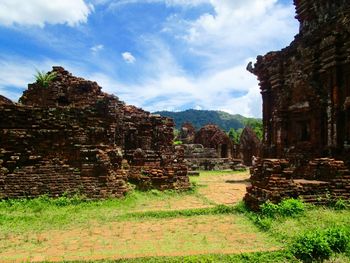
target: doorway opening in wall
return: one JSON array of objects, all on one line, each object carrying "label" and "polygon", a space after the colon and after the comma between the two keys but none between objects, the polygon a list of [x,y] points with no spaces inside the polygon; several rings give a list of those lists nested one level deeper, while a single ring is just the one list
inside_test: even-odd
[{"label": "doorway opening in wall", "polygon": [[309,141],[310,141],[310,121],[304,120],[306,121],[301,121],[297,122],[297,126],[296,124],[297,130],[297,137],[298,141],[302,142]]},{"label": "doorway opening in wall", "polygon": [[228,146],[226,144],[222,144],[224,145],[221,145],[221,158],[227,158],[228,156]]}]

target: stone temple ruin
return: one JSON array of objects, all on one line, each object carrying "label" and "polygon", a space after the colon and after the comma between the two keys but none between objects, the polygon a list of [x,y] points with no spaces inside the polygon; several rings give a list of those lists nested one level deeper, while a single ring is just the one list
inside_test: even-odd
[{"label": "stone temple ruin", "polygon": [[173,121],[167,118],[156,116],[135,107],[126,105],[116,97],[102,92],[97,83],[75,77],[61,67],[52,67],[57,76],[46,88],[37,83],[29,84],[18,105],[0,95],[0,198],[32,197],[44,194],[58,196],[64,193],[80,193],[92,198],[120,197],[129,190],[126,182],[132,182],[142,189],[154,188],[161,189],[189,189],[187,169],[183,161],[183,150],[173,148]]},{"label": "stone temple ruin", "polygon": [[200,170],[218,170],[235,169],[241,162],[241,160],[235,159],[233,155],[234,151],[234,146],[229,136],[216,125],[207,125],[203,127],[198,131],[196,131],[193,125],[189,123],[184,123],[180,131],[179,140],[183,142],[182,146],[184,149],[184,154],[185,162],[191,171]]},{"label": "stone temple ruin", "polygon": [[251,178],[252,186],[248,188],[248,192],[245,198],[246,203],[253,208],[258,208],[259,204],[267,200],[277,202],[286,197],[302,197],[306,202],[322,203],[329,199],[350,199],[350,80],[350,2],[346,0],[322,0],[316,1],[294,0],[297,16],[300,23],[300,31],[293,42],[285,49],[258,57],[255,66],[248,65],[248,70],[258,76],[263,100],[263,117],[264,135],[262,157],[271,159],[262,159],[251,171]]},{"label": "stone temple ruin", "polygon": [[253,165],[252,164],[252,159],[255,157],[259,157],[261,153],[261,142],[254,131],[248,126],[244,128],[240,137],[238,153],[239,158],[241,158],[244,165],[249,166]]}]

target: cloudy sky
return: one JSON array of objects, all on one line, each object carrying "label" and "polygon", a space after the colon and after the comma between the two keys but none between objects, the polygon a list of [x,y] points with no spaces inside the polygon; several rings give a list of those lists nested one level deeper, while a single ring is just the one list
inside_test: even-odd
[{"label": "cloudy sky", "polygon": [[298,30],[298,25],[294,17],[294,8],[291,0],[49,0],[0,0],[0,94],[17,101],[28,84],[34,82],[35,69],[49,71],[53,65],[61,65],[74,74],[98,82],[105,92],[112,93],[128,103],[141,107],[149,111],[166,110],[183,110],[191,108],[219,110],[251,116],[261,117],[261,101],[257,79],[244,69],[249,61],[255,61],[256,56],[272,50],[278,50],[288,45]]}]

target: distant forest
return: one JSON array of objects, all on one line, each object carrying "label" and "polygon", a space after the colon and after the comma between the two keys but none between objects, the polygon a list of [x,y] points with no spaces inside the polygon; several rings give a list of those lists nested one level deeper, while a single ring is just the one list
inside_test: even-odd
[{"label": "distant forest", "polygon": [[[232,138],[234,133],[236,138],[245,126],[250,126],[257,134],[260,139],[262,138],[262,120],[257,118],[248,118],[238,114],[233,115],[226,112],[220,111],[198,110],[191,109],[185,111],[177,112],[165,111],[153,112],[156,114],[174,119],[176,129],[180,129],[183,123],[188,122],[192,123],[197,130],[205,125],[210,124],[214,124],[219,126],[223,130],[230,134]],[[231,139],[235,140],[234,138]]]}]

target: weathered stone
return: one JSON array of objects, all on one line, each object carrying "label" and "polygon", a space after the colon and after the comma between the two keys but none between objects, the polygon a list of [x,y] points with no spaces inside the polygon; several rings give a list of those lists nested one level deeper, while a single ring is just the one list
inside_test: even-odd
[{"label": "weathered stone", "polygon": [[240,142],[239,147],[240,145],[240,151],[242,156],[243,162],[244,165],[251,166],[252,164],[252,158],[260,156],[261,143],[254,131],[249,127],[248,126],[244,128],[240,137]]},{"label": "weathered stone", "polygon": [[184,143],[185,144],[193,144],[194,142],[196,132],[195,128],[191,123],[187,122],[182,125],[178,139]]},{"label": "weathered stone", "polygon": [[[302,196],[308,201],[317,202],[317,195],[325,195],[327,188],[331,195],[348,198],[350,180],[348,173],[350,158],[350,52],[350,4],[348,0],[323,0],[317,1],[295,0],[297,18],[300,22],[300,31],[293,42],[286,48],[277,52],[271,52],[264,56],[259,56],[254,67],[247,67],[252,72],[258,76],[263,100],[263,117],[264,135],[262,156],[266,158],[282,158],[287,159],[288,167],[281,168],[280,164],[263,160],[252,171],[252,187],[248,189],[248,193],[245,199],[250,205],[256,207],[262,201],[270,199],[275,202],[284,197],[291,197]],[[321,157],[330,157],[341,160],[325,159],[323,163]],[[296,178],[303,180],[314,180],[313,182],[305,181],[294,182]],[[272,192],[271,188],[272,181],[274,186]],[[339,179],[341,184],[335,183]]]},{"label": "weathered stone", "polygon": [[276,203],[286,198],[301,198],[306,202],[318,204],[323,204],[340,199],[346,200],[350,199],[350,170],[344,164],[344,162],[328,158],[318,158],[298,167],[294,167],[287,159],[264,159],[251,169],[251,185],[247,189],[247,193],[243,199],[253,210],[259,210],[259,205],[269,200]]},{"label": "weathered stone", "polygon": [[132,106],[127,106],[116,97],[102,92],[97,83],[75,77],[61,67],[53,67],[56,77],[48,87],[42,87],[37,83],[31,84],[20,100],[23,104],[0,103],[0,149],[1,171],[7,170],[0,174],[0,198],[31,197],[46,194],[57,197],[65,192],[79,192],[93,198],[117,197],[122,196],[128,189],[125,182],[132,180],[143,188],[176,189],[187,189],[189,185],[187,170],[180,152],[176,152],[172,145],[174,124],[171,119],[159,117]]},{"label": "weathered stone", "polygon": [[295,1],[298,18],[300,22],[300,32],[290,46],[278,52],[271,52],[263,57],[259,56],[253,70],[260,80],[260,86],[263,99],[264,146],[263,156],[267,157],[310,158],[322,156],[332,156],[348,161],[350,136],[350,109],[347,105],[350,100],[350,35],[349,24],[350,16],[349,1],[340,0],[334,1],[323,0],[315,2],[301,0]]},{"label": "weathered stone", "polygon": [[0,105],[9,105],[13,104],[13,102],[7,98],[1,95],[0,96]]},{"label": "weathered stone", "polygon": [[207,125],[203,127],[196,133],[194,143],[203,145],[206,148],[212,148],[217,150],[217,157],[220,158],[231,158],[232,154],[233,144],[228,135],[217,126],[215,125]]},{"label": "weathered stone", "polygon": [[[232,156],[233,144],[228,135],[217,126],[213,125],[208,125],[203,127],[197,133],[191,124],[186,124],[183,130],[187,132],[182,132],[184,154],[185,162],[190,171],[199,170],[235,170],[237,165],[241,163],[241,160],[233,159]],[[185,143],[188,142],[192,142],[194,141],[197,143]]]}]

